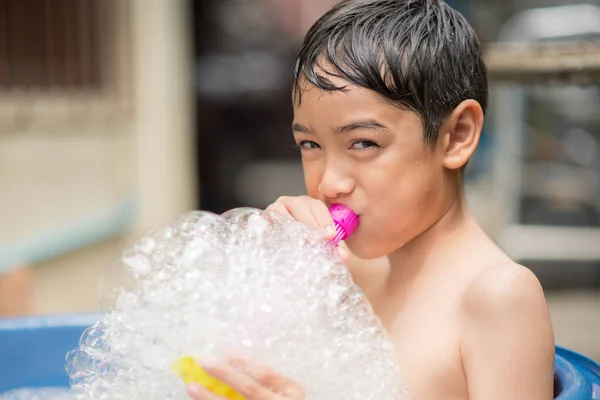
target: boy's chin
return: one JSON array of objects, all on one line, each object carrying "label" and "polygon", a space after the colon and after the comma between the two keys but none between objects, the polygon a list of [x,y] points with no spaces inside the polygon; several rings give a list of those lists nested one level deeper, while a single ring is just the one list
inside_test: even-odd
[{"label": "boy's chin", "polygon": [[388,255],[381,247],[375,245],[371,242],[364,240],[357,240],[357,238],[351,238],[345,242],[348,249],[354,256],[360,259],[365,260],[370,260],[377,259]]}]

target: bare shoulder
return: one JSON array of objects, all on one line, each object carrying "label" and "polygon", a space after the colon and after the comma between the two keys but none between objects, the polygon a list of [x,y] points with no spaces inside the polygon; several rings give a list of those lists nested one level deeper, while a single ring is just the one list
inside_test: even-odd
[{"label": "bare shoulder", "polygon": [[484,270],[475,278],[465,292],[461,306],[462,324],[462,336],[465,342],[465,348],[482,352],[486,345],[490,347],[490,352],[509,348],[514,351],[518,349],[520,354],[535,357],[541,356],[546,362],[539,365],[551,366],[554,349],[554,337],[550,315],[541,284],[533,272],[524,266],[511,262],[507,262]]},{"label": "bare shoulder", "polygon": [[514,312],[548,312],[543,291],[540,282],[532,271],[524,266],[511,262],[507,262],[483,270],[475,277],[466,290],[463,298],[462,307],[467,316],[478,317],[482,311],[488,316],[501,315],[505,312],[511,313],[514,317]]},{"label": "bare shoulder", "polygon": [[469,399],[525,399],[532,400],[552,398],[554,354],[554,337],[549,313],[542,288],[536,276],[526,267],[513,263],[503,263],[497,266],[480,271],[465,291],[461,305],[461,327],[460,344],[461,358],[468,384]]}]

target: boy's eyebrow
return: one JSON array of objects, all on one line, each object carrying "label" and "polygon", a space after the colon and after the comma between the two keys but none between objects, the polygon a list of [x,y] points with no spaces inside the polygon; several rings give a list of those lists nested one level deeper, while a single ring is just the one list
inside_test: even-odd
[{"label": "boy's eyebrow", "polygon": [[349,132],[350,131],[360,129],[368,129],[372,130],[383,129],[387,129],[387,127],[382,124],[378,121],[373,119],[366,119],[354,121],[346,125],[337,128],[335,131],[339,133]]},{"label": "boy's eyebrow", "polygon": [[310,126],[306,126],[299,123],[293,123],[292,127],[292,131],[295,132],[310,134],[314,134],[314,128],[313,130]]},{"label": "boy's eyebrow", "polygon": [[[372,119],[366,119],[364,120],[358,120],[337,128],[336,127],[335,132],[339,133],[343,133],[359,129],[369,129],[373,130],[382,129],[388,129],[388,128],[376,120]],[[293,123],[292,128],[293,132],[296,132],[310,134],[314,134],[314,130],[312,127],[303,125],[299,123]]]}]

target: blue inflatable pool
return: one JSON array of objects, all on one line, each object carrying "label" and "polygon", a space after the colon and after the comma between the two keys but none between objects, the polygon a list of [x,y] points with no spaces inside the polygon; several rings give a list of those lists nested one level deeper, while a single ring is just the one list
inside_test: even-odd
[{"label": "blue inflatable pool", "polygon": [[[65,354],[78,346],[79,339],[84,330],[100,319],[100,315],[92,314],[88,315],[76,315],[7,319],[0,319],[0,394],[16,389],[44,387],[68,387],[68,377],[65,371]],[[557,346],[555,365],[555,399],[560,400],[581,400],[600,399],[600,364],[584,356]]]},{"label": "blue inflatable pool", "polygon": [[582,355],[564,348],[557,347],[555,361],[555,398],[561,400],[569,400],[600,399],[600,364]]},{"label": "blue inflatable pool", "polygon": [[27,387],[69,387],[69,381],[65,369],[65,354],[78,346],[80,336],[87,327],[92,325],[100,319],[99,315],[74,315],[5,319],[0,319],[0,394],[11,390]]}]

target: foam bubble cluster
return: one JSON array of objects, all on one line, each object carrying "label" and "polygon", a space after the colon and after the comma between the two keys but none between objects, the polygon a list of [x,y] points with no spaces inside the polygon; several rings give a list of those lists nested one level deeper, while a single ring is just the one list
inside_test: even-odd
[{"label": "foam bubble cluster", "polygon": [[160,228],[138,240],[124,252],[115,271],[121,274],[113,293],[114,304],[101,321],[86,331],[81,338],[79,348],[67,354],[67,370],[77,399],[143,400],[188,399],[184,385],[172,370],[173,363],[182,356],[187,355],[200,359],[204,356],[235,352],[241,353],[299,382],[305,389],[308,400],[397,400],[402,398],[402,386],[392,344],[363,294],[354,283],[331,242],[324,239],[321,234],[290,218],[269,212],[245,208],[230,211],[220,216],[200,211],[187,214],[174,223]]}]

